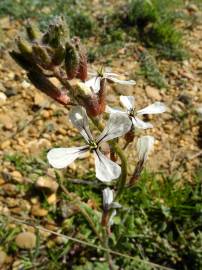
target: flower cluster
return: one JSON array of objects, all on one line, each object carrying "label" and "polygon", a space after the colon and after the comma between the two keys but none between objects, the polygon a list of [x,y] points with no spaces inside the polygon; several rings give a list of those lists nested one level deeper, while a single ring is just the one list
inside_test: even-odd
[{"label": "flower cluster", "polygon": [[[118,138],[124,135],[126,140],[127,134],[132,135],[128,142],[131,142],[134,138],[134,133],[136,129],[143,129],[152,128],[153,125],[140,119],[141,115],[150,114],[157,114],[165,112],[166,106],[161,102],[156,102],[140,110],[136,110],[135,104],[135,100],[133,96],[120,96],[120,101],[126,111],[109,107],[106,103],[106,88],[107,82],[112,82],[127,85],[135,85],[135,81],[131,80],[122,80],[118,74],[106,72],[102,68],[95,73],[88,73],[87,56],[87,52],[77,37],[70,38],[69,29],[65,22],[62,18],[56,18],[49,26],[46,32],[42,33],[37,28],[30,25],[27,26],[27,39],[18,38],[17,45],[18,50],[9,52],[13,59],[25,70],[30,81],[41,91],[64,106],[73,106],[69,114],[69,119],[83,137],[86,142],[84,146],[65,148],[54,148],[49,151],[47,155],[48,161],[54,168],[61,169],[69,165],[85,152],[89,151],[94,155],[96,178],[108,185],[113,185],[113,190],[108,187],[103,190],[103,224],[106,226],[112,224],[112,218],[116,213],[116,209],[121,207],[117,200],[118,195],[122,192],[124,187],[129,187],[135,184],[142,170],[154,143],[154,138],[151,136],[142,136],[137,141],[137,150],[138,160],[133,173],[129,180],[127,178],[127,161],[121,149],[117,144]],[[102,131],[98,137],[94,138],[90,130],[88,121],[89,117]],[[109,141],[109,156],[101,150],[102,144]],[[104,127],[102,127],[102,116],[105,113],[109,119]],[[51,77],[55,77],[60,83],[55,85]],[[121,167],[118,163],[117,156],[119,156],[121,163]],[[90,79],[87,76],[92,75]]]}]

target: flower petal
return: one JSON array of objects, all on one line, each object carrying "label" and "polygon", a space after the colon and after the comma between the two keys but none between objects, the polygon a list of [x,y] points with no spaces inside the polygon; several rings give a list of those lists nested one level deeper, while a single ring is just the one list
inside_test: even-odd
[{"label": "flower petal", "polygon": [[107,76],[106,78],[109,80],[114,82],[117,83],[124,85],[134,85],[137,83],[133,80],[121,80],[116,78],[112,76]]},{"label": "flower petal", "polygon": [[110,117],[106,125],[106,126],[100,135],[96,140],[98,144],[102,142],[105,142],[110,140],[121,136],[128,132],[131,128],[132,123],[131,122],[129,118],[127,113],[114,113],[110,114]]},{"label": "flower petal", "polygon": [[109,72],[105,72],[104,75],[105,78],[114,77],[119,77],[120,75],[115,73]]},{"label": "flower petal", "polygon": [[160,102],[156,102],[152,104],[138,111],[137,110],[137,114],[141,115],[144,114],[157,114],[162,113],[166,111],[166,107],[164,103]]},{"label": "flower petal", "polygon": [[83,146],[81,147],[63,148],[54,148],[49,151],[47,155],[48,162],[55,168],[59,169],[67,167],[70,164],[83,153],[87,151],[90,148],[87,146]]},{"label": "flower petal", "polygon": [[113,201],[113,190],[112,190],[108,187],[104,189],[103,192],[103,206],[104,208],[108,208],[109,206]]},{"label": "flower petal", "polygon": [[134,97],[132,96],[125,96],[121,95],[120,97],[120,101],[124,107],[128,110],[130,110],[134,108]]},{"label": "flower petal", "polygon": [[97,76],[95,77],[94,77],[89,80],[85,82],[85,85],[91,89],[94,93],[98,93],[100,89],[101,77]]},{"label": "flower petal", "polygon": [[95,159],[95,163],[96,177],[103,182],[110,182],[111,180],[116,179],[120,176],[121,172],[121,167],[117,164],[109,159],[104,155],[97,149],[94,153]]},{"label": "flower petal", "polygon": [[111,107],[107,105],[105,111],[105,112],[110,113],[120,113],[127,114],[127,113],[115,108],[111,108]]},{"label": "flower petal", "polygon": [[143,160],[145,162],[148,157],[149,152],[152,150],[154,142],[154,137],[150,136],[144,136],[140,138],[139,138],[137,142],[137,149],[139,160]]},{"label": "flower petal", "polygon": [[87,115],[85,109],[80,106],[76,106],[70,111],[69,116],[70,119],[73,125],[76,127],[87,142],[90,142],[93,138],[89,128]]},{"label": "flower petal", "polygon": [[142,120],[137,117],[132,117],[132,122],[134,126],[140,129],[142,129],[153,128],[153,125],[151,123],[142,121]]},{"label": "flower petal", "polygon": [[117,212],[116,210],[113,210],[110,217],[109,222],[109,226],[112,226],[114,223],[113,218],[116,216]]}]

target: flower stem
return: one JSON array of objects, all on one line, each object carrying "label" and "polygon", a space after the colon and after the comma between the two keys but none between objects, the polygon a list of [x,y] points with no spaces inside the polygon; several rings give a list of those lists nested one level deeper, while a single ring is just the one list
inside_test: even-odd
[{"label": "flower stem", "polygon": [[[109,249],[108,242],[109,239],[108,234],[108,230],[107,226],[103,228],[103,244],[105,249],[107,250]],[[109,269],[111,270],[115,270],[115,269],[112,259],[110,252],[106,251],[106,260],[108,261]]]}]

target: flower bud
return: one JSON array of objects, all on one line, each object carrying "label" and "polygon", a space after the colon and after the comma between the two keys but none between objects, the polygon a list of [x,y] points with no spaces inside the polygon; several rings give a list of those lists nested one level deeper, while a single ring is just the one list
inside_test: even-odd
[{"label": "flower bud", "polygon": [[138,179],[144,167],[144,165],[148,157],[150,151],[152,150],[154,142],[154,138],[151,136],[142,136],[142,137],[138,139],[137,144],[138,159],[139,159],[134,171],[134,172],[130,180],[129,185],[130,186],[134,185],[135,183]]},{"label": "flower bud", "polygon": [[38,62],[38,64],[45,68],[48,68],[46,67],[50,66],[51,62],[51,58],[46,49],[46,48],[41,45],[37,44],[34,44],[32,47],[33,51],[33,55],[34,59]]},{"label": "flower bud", "polygon": [[44,35],[42,39],[42,42],[49,45],[54,48],[58,48],[60,45],[64,45],[67,40],[69,40],[69,29],[65,21],[62,17],[56,17],[50,24],[48,29],[46,33]]},{"label": "flower bud", "polygon": [[27,55],[31,55],[32,53],[32,48],[28,41],[24,40],[26,39],[19,38],[17,42],[17,44],[18,48],[22,55],[27,56]]},{"label": "flower bud", "polygon": [[65,57],[65,51],[64,47],[60,45],[58,48],[54,49],[53,55],[52,58],[52,64],[55,65],[60,65],[63,61]]},{"label": "flower bud", "polygon": [[103,97],[103,93],[99,93],[97,94],[93,92],[92,91],[90,88],[83,83],[77,83],[76,87],[75,88],[75,97],[81,104],[81,105],[85,107],[87,114],[91,117],[95,117],[101,114],[105,111],[105,98]]},{"label": "flower bud", "polygon": [[80,43],[80,39],[76,37],[76,38],[73,39],[73,42],[77,51],[78,51],[79,57],[79,65],[77,74],[77,78],[83,81],[85,81],[87,78],[87,53],[85,47]]},{"label": "flower bud", "polygon": [[137,145],[138,157],[140,161],[143,160],[145,162],[147,159],[150,151],[152,150],[154,142],[154,137],[150,136],[142,136],[142,137],[138,139]]},{"label": "flower bud", "polygon": [[41,73],[35,71],[31,71],[28,73],[28,77],[33,84],[34,86],[47,95],[58,102],[64,105],[66,105],[70,103],[70,99],[67,95],[67,94],[61,91]]},{"label": "flower bud", "polygon": [[39,40],[42,36],[42,34],[38,28],[35,24],[31,24],[29,21],[28,24],[26,27],[26,29],[27,35],[30,40],[30,41]]},{"label": "flower bud", "polygon": [[126,141],[127,145],[134,140],[135,135],[133,127],[130,131],[125,134],[124,138]]},{"label": "flower bud", "polygon": [[69,80],[70,80],[76,77],[78,72],[79,64],[79,55],[74,45],[69,42],[66,43],[65,58],[65,67],[67,76]]}]

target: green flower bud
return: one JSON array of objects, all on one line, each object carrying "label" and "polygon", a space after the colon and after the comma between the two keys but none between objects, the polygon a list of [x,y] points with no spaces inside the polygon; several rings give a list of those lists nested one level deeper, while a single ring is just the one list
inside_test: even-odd
[{"label": "green flower bud", "polygon": [[55,65],[60,65],[63,61],[65,57],[65,48],[62,46],[60,46],[54,50],[52,58],[52,64]]},{"label": "green flower bud", "polygon": [[48,30],[44,35],[42,41],[44,43],[49,45],[54,48],[58,48],[59,46],[64,45],[67,40],[69,40],[69,29],[64,19],[60,17],[56,17],[53,21],[49,26]]},{"label": "green flower bud", "polygon": [[77,73],[78,73],[79,63],[79,54],[74,45],[68,42],[66,43],[65,60],[65,67],[67,76],[70,80],[76,77]]},{"label": "green flower bud", "polygon": [[40,66],[41,64],[41,66],[46,68],[46,67],[50,66],[51,62],[51,60],[50,56],[47,51],[46,48],[38,44],[34,44],[32,47],[33,51],[33,56],[36,61],[37,61]]},{"label": "green flower bud", "polygon": [[29,42],[21,38],[19,38],[17,42],[17,44],[18,48],[22,55],[27,56],[27,55],[31,55],[32,53],[32,48]]},{"label": "green flower bud", "polygon": [[28,26],[27,24],[26,29],[27,35],[30,40],[30,41],[39,40],[42,36],[42,34],[39,29],[35,24],[30,24],[32,23],[28,22]]}]

